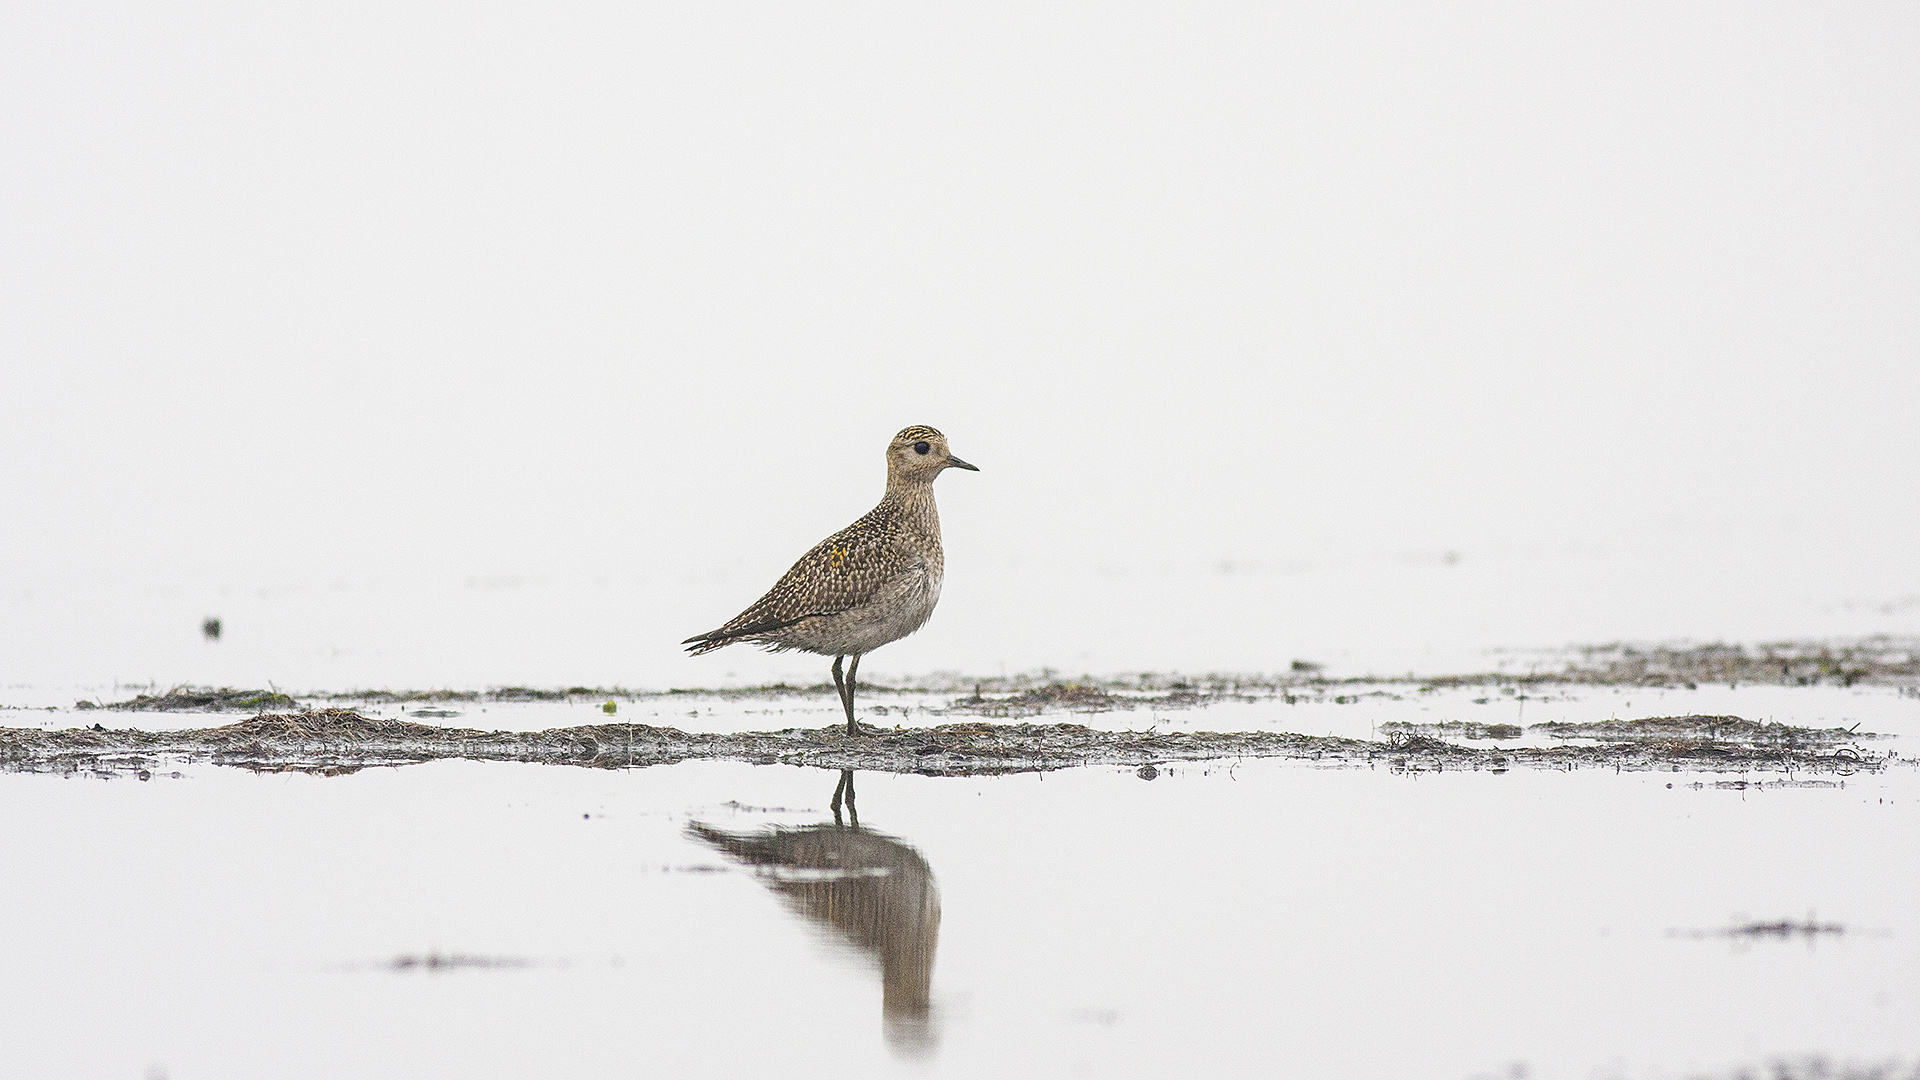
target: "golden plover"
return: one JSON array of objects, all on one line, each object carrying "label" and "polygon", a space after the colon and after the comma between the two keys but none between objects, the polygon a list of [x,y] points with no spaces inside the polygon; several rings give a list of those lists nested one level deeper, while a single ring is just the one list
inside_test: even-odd
[{"label": "golden plover", "polygon": [[[856,669],[862,655],[914,632],[927,622],[940,596],[944,566],[937,512],[931,486],[936,476],[949,467],[978,471],[976,467],[949,454],[945,436],[931,427],[915,425],[901,430],[887,446],[887,486],[881,502],[851,525],[819,543],[798,560],[760,600],[716,630],[685,640],[692,654],[699,655],[736,642],[752,642],[773,651],[799,650],[833,657],[832,674],[846,714],[848,733],[859,734],[854,705]],[[852,657],[843,677],[842,661]]]}]

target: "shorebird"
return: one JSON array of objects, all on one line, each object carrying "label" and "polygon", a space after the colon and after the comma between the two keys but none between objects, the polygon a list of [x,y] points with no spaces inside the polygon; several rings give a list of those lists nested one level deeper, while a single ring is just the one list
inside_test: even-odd
[{"label": "shorebird", "polygon": [[[946,468],[979,469],[949,453],[946,437],[932,427],[917,425],[902,429],[887,446],[887,486],[881,502],[851,525],[820,542],[798,560],[761,599],[717,629],[684,641],[695,656],[738,642],[752,642],[774,652],[797,650],[834,657],[832,673],[846,716],[848,734],[860,734],[854,707],[856,671],[862,655],[917,631],[929,619],[941,592],[944,562],[932,482]],[[852,658],[843,675],[842,662]]]}]

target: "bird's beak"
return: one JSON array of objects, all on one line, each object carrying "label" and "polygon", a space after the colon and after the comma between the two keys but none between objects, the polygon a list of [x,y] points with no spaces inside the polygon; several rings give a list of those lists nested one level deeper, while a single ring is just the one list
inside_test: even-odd
[{"label": "bird's beak", "polygon": [[956,467],[971,471],[980,471],[977,467],[965,461],[951,455],[949,455],[945,463],[947,467]]}]

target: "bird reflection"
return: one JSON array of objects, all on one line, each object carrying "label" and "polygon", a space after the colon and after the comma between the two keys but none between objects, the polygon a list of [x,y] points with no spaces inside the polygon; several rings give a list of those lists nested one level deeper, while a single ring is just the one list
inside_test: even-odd
[{"label": "bird reflection", "polygon": [[930,987],[940,916],[938,891],[929,865],[911,845],[858,825],[852,770],[842,770],[832,801],[833,822],[800,827],[772,827],[755,833],[734,833],[693,821],[688,833],[755,870],[757,877],[803,917],[834,930],[859,952],[880,962],[883,1024],[889,1044],[898,1052],[917,1056],[932,1051],[938,1038],[931,1022]]}]

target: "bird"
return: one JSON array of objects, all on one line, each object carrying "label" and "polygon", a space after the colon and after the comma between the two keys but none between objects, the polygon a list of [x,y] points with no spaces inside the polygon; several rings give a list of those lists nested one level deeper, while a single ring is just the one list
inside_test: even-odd
[{"label": "bird", "polygon": [[[902,429],[888,444],[886,493],[872,510],[811,548],[755,603],[717,629],[684,640],[690,654],[700,655],[740,641],[757,644],[772,652],[795,650],[834,657],[831,671],[846,717],[848,735],[860,734],[854,708],[856,671],[862,655],[919,630],[929,619],[940,596],[944,570],[938,515],[932,491],[934,478],[950,467],[978,472],[977,467],[950,454],[946,437],[932,426],[916,425]],[[852,658],[843,675],[842,662]]]}]

